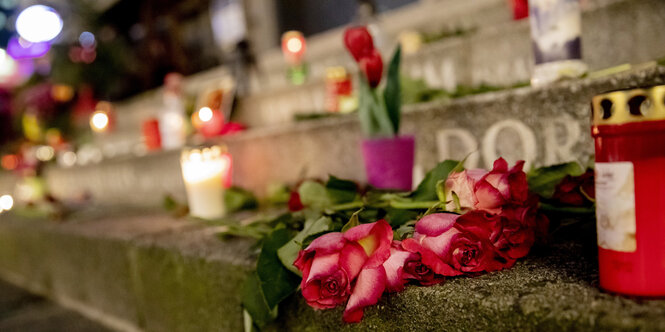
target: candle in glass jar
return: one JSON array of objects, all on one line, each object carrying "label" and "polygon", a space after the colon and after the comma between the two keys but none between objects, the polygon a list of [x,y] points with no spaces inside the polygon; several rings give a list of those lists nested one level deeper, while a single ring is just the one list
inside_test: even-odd
[{"label": "candle in glass jar", "polygon": [[595,187],[600,287],[610,292],[647,297],[665,297],[665,213],[665,149],[661,146],[665,138],[665,86],[656,86],[650,88],[615,91],[598,95],[592,99],[592,133],[595,143]]},{"label": "candle in glass jar", "polygon": [[213,219],[222,217],[226,214],[226,209],[224,203],[224,188],[223,184],[227,181],[226,177],[230,168],[230,157],[218,146],[214,146],[209,148],[187,150],[182,152],[181,163],[182,171],[187,195],[190,213],[193,216],[208,219]]}]

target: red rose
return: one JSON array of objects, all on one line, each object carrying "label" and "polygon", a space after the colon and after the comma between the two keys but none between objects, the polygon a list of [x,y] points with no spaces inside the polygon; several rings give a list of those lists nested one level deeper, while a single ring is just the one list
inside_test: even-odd
[{"label": "red rose", "polygon": [[500,256],[492,244],[491,239],[499,236],[500,224],[496,222],[477,222],[473,219],[463,219],[459,220],[460,216],[455,214],[440,213],[428,215],[419,220],[416,226],[414,237],[403,241],[402,246],[408,251],[421,254],[423,264],[429,266],[436,273],[445,276],[454,276],[469,273],[500,270],[507,264],[506,260]]},{"label": "red rose", "polygon": [[446,180],[445,184],[446,192],[446,198],[447,202],[446,209],[451,211],[456,209],[455,203],[453,200],[453,193],[457,196],[461,208],[465,209],[475,207],[478,202],[475,193],[475,186],[477,182],[485,176],[488,172],[482,169],[474,169],[470,170],[467,170],[460,172],[451,173]]},{"label": "red rose", "polygon": [[304,206],[301,201],[299,193],[296,191],[292,191],[289,198],[288,203],[288,207],[289,211],[294,212],[300,211],[300,210],[304,209]]},{"label": "red rose", "polygon": [[380,53],[376,50],[372,50],[369,54],[363,57],[359,60],[359,64],[360,68],[365,75],[368,81],[369,85],[373,88],[378,86],[381,80],[383,72],[383,64],[382,59]]},{"label": "red rose", "polygon": [[403,249],[400,241],[394,241],[391,250],[391,256],[383,263],[387,278],[386,291],[393,292],[403,291],[406,282],[413,281],[421,285],[431,285],[439,283],[445,280],[443,276],[435,274],[430,268],[423,264],[419,254],[410,252]]},{"label": "red rose", "polygon": [[373,40],[371,35],[365,26],[355,27],[346,29],[344,36],[344,42],[346,47],[351,54],[358,63],[362,58],[370,54],[374,49]]},{"label": "red rose", "polygon": [[518,161],[512,169],[508,169],[508,164],[503,158],[499,158],[494,163],[493,169],[479,180],[475,185],[474,191],[478,202],[475,208],[494,213],[500,213],[502,205],[511,204],[522,204],[528,199],[528,186],[525,174],[522,169],[525,161]]},{"label": "red rose", "polygon": [[317,309],[331,308],[348,301],[344,314],[344,321],[349,322],[358,322],[362,319],[364,307],[375,304],[385,289],[386,283],[386,274],[383,264],[390,255],[390,248],[393,235],[390,225],[384,220],[380,220],[374,223],[360,225],[350,229],[344,233],[335,232],[326,234],[316,239],[305,249],[301,250],[294,264],[303,274],[301,285],[302,293],[309,305]]},{"label": "red rose", "polygon": [[591,198],[595,198],[594,178],[594,174],[593,170],[588,170],[583,174],[575,177],[568,175],[556,186],[552,199],[558,202],[565,204],[577,206],[582,206],[591,202],[584,194]]}]

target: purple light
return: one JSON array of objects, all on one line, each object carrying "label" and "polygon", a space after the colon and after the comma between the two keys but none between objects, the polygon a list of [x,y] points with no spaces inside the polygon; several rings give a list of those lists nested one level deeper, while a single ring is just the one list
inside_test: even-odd
[{"label": "purple light", "polygon": [[12,37],[9,42],[7,48],[7,52],[12,58],[17,59],[23,59],[36,58],[40,57],[44,55],[49,51],[51,46],[49,42],[41,42],[33,43],[25,41],[19,41],[19,37]]}]

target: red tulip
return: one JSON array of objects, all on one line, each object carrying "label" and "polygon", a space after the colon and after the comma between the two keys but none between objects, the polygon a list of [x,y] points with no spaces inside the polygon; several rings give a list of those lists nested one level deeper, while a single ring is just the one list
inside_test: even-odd
[{"label": "red tulip", "polygon": [[369,32],[365,26],[361,26],[357,27],[349,28],[345,31],[344,38],[344,42],[347,48],[356,61],[360,61],[364,57],[370,54],[374,49],[372,37]]},{"label": "red tulip", "polygon": [[378,86],[381,80],[383,72],[383,64],[382,59],[380,54],[377,50],[373,50],[369,55],[364,57],[360,59],[359,64],[362,71],[365,75],[368,81],[369,85],[373,88]]}]

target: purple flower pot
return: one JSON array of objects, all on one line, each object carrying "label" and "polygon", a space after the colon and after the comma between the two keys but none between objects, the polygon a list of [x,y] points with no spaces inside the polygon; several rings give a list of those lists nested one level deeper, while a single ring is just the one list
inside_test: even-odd
[{"label": "purple flower pot", "polygon": [[373,186],[380,189],[389,189],[407,191],[412,190],[412,183],[415,149],[415,140],[414,136],[398,136],[393,138],[365,139],[362,143],[362,149],[365,165],[368,183]]}]

